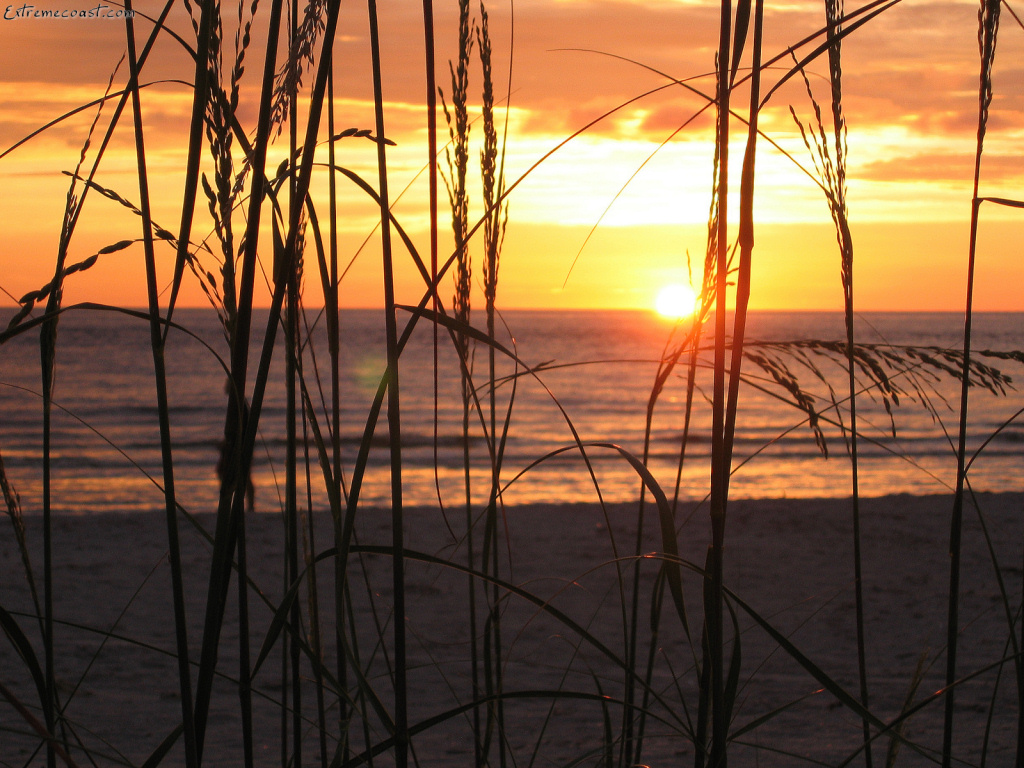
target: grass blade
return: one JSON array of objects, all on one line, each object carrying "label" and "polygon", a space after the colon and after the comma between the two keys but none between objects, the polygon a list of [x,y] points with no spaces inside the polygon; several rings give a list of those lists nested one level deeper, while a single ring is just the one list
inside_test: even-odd
[{"label": "grass blade", "polygon": [[[942,758],[942,768],[950,768],[952,757],[952,746],[954,719],[954,691],[951,686],[956,679],[956,671],[959,630],[960,570],[964,489],[966,477],[966,449],[968,418],[974,280],[980,206],[979,194],[982,158],[989,110],[993,95],[992,70],[994,63],[1000,8],[1000,0],[982,0],[979,12],[979,43],[981,60],[979,94],[979,105],[970,236],[963,343],[964,373],[961,387],[956,487],[950,526],[950,583],[948,597],[946,686],[949,691],[945,701]],[[1018,759],[1024,749],[1024,736],[1018,742]]]}]

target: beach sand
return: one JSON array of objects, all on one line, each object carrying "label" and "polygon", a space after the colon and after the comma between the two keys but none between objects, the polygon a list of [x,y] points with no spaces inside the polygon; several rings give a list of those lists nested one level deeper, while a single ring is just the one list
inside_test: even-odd
[{"label": "beach sand", "polygon": [[[554,606],[590,633],[593,643],[527,600],[512,595],[501,602],[505,690],[518,694],[505,703],[506,737],[518,765],[526,765],[537,748],[537,765],[563,765],[584,755],[591,766],[599,763],[605,712],[593,694],[622,698],[624,671],[598,645],[623,658],[623,612],[617,570],[630,584],[637,525],[637,506],[539,505],[506,510],[501,576]],[[180,721],[165,520],[157,514],[54,517],[54,574],[58,687],[70,723],[101,765],[141,764]],[[846,690],[858,695],[850,502],[845,500],[782,500],[730,502],[725,561],[726,585]],[[941,688],[944,675],[951,497],[890,496],[863,501],[864,595],[871,709],[885,722],[899,714],[921,658],[925,666],[915,702]],[[733,732],[784,706],[780,713],[738,737],[729,752],[733,765],[780,766],[839,763],[859,748],[861,723],[738,607],[741,666]],[[470,698],[467,576],[452,569],[410,560],[407,568],[411,725],[457,706]],[[686,725],[696,718],[701,582],[695,572],[683,571],[691,643],[667,596],[657,641],[644,761],[651,766],[689,764],[694,756]],[[969,503],[965,517],[959,669],[964,676],[1010,655],[1005,609],[978,515]],[[1018,726],[1013,663],[986,672],[958,688],[954,753],[969,764],[980,763],[986,739],[989,765],[1012,765]],[[391,645],[391,568],[388,556],[367,554],[350,572],[360,655],[370,683],[389,707],[391,686],[377,626]],[[223,633],[219,668],[226,677],[215,685],[204,765],[241,765],[237,688],[238,628],[233,607]],[[978,496],[1013,611],[1021,605],[1023,494]],[[280,764],[281,651],[276,648],[255,678],[257,765]],[[281,557],[284,527],[276,514],[256,514],[246,524],[251,576],[272,603],[282,594]],[[407,511],[406,548],[465,563],[465,549],[455,539],[465,526],[462,512],[419,509]],[[412,745],[421,767],[472,764],[472,729],[465,713],[414,735]],[[33,643],[39,639],[19,553],[7,522],[0,537],[0,606],[11,612]],[[182,523],[191,651],[198,651],[211,548],[190,525]],[[929,765],[942,740],[942,702],[936,699],[908,720],[905,736],[926,754],[903,745],[897,766]],[[0,703],[0,765],[23,765],[37,745],[11,707]],[[679,548],[682,559],[702,566],[709,541],[707,508],[688,505],[679,513]],[[639,669],[646,665],[650,644],[650,604],[660,560],[646,557],[641,564]],[[0,648],[1,680],[39,714],[37,697],[23,665],[6,640]],[[365,546],[390,544],[390,511],[361,511],[358,541]],[[305,763],[318,764],[315,699],[303,700]],[[332,638],[335,625],[330,595],[331,565],[317,568],[325,635]],[[252,650],[255,659],[270,623],[271,612],[252,593]],[[33,566],[41,574],[41,520],[26,518]],[[663,550],[653,511],[646,509],[643,553]],[[315,550],[329,547],[329,519],[315,516]],[[517,693],[555,689],[583,694],[556,700]],[[613,734],[620,734],[622,709],[612,702],[606,707]],[[378,717],[370,715],[371,744],[387,738]],[[328,700],[332,752],[338,717],[334,698]],[[355,753],[366,748],[361,722],[352,735]],[[889,738],[876,741],[875,763],[883,762]],[[212,531],[213,516],[198,515],[197,522]],[[182,764],[178,746],[165,764]],[[328,669],[335,668],[332,649],[324,653]],[[393,764],[387,752],[374,765]]]}]

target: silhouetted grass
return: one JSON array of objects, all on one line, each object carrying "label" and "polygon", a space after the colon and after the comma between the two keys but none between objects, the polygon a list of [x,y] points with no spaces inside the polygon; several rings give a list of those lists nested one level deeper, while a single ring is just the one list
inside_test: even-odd
[{"label": "silhouetted grass", "polygon": [[[90,739],[66,713],[55,669],[64,649],[57,635],[54,523],[52,424],[64,282],[106,255],[141,242],[146,268],[147,312],[123,311],[124,321],[149,323],[164,502],[173,622],[164,650],[108,627],[94,633],[174,658],[181,720],[152,745],[144,765],[217,763],[352,766],[469,758],[417,754],[417,735],[432,729],[470,743],[475,765],[538,765],[548,761],[545,738],[568,708],[583,706],[597,736],[569,764],[641,766],[655,727],[688,746],[695,766],[725,767],[731,752],[803,701],[804,695],[737,723],[746,685],[756,678],[745,649],[764,640],[862,725],[861,746],[841,764],[862,758],[871,767],[873,741],[885,738],[888,767],[909,753],[938,761],[907,727],[911,716],[944,700],[943,766],[952,765],[955,689],[1013,662],[1019,711],[1024,712],[1024,666],[1019,662],[1018,615],[986,527],[986,540],[1009,633],[1003,657],[958,677],[960,536],[970,463],[966,445],[970,386],[1005,394],[1011,380],[981,358],[1020,363],[1020,353],[971,350],[971,319],[982,150],[990,104],[999,3],[985,0],[981,12],[982,71],[966,321],[963,351],[858,343],[854,334],[853,245],[846,203],[846,148],[841,41],[896,3],[873,2],[845,16],[841,4],[828,0],[821,30],[776,55],[764,56],[764,0],[723,1],[713,95],[675,79],[591,121],[515,179],[505,175],[507,129],[498,125],[513,92],[496,93],[488,12],[461,1],[445,155],[454,247],[447,259],[438,254],[437,166],[433,4],[424,1],[431,255],[425,263],[393,211],[388,160],[387,105],[376,3],[369,3],[374,129],[338,129],[333,55],[340,3],[270,4],[189,7],[195,41],[181,42],[194,59],[193,99],[177,235],[152,221],[142,75],[170,5],[140,52],[131,18],[126,25],[128,85],[102,99],[70,184],[53,279],[24,297],[0,344],[38,329],[41,383],[41,601],[19,498],[0,461],[0,485],[32,599],[29,614],[0,607],[0,623],[37,701],[0,680],[0,691],[48,764],[131,764]],[[700,310],[669,333],[647,401],[645,443],[639,456],[603,439],[585,440],[544,379],[555,365],[531,366],[516,347],[502,342],[498,279],[510,196],[524,178],[569,140],[649,93],[680,86],[703,97],[716,114],[712,184]],[[787,401],[826,451],[825,428],[835,426],[850,443],[858,692],[851,694],[837,672],[804,653],[779,617],[760,612],[727,584],[727,527],[740,401],[750,387]],[[866,392],[891,414],[901,397],[932,406],[932,385],[950,377],[962,382],[944,689],[916,697],[926,673],[923,654],[899,714],[887,721],[869,706],[860,520],[858,401]],[[830,76],[833,137],[829,141],[817,102],[813,129],[800,125],[837,230],[844,297],[845,341],[764,342],[748,337],[746,324],[755,246],[756,153],[766,138],[758,118],[782,84],[827,55]],[[608,538],[609,560],[578,578],[598,593],[593,616],[575,615],[561,589],[518,575],[503,495],[513,481],[503,464],[521,380],[550,393],[571,440],[526,468],[574,452],[590,474]],[[435,401],[442,345],[449,345],[459,368],[465,523],[440,552],[419,552],[417,522],[403,504],[404,352],[420,321],[433,331]],[[186,266],[203,288],[224,328],[226,384],[217,509],[209,532],[178,494],[168,371],[188,363],[166,355]],[[343,281],[339,269],[338,183],[350,182],[378,207],[385,361],[353,456],[343,440]],[[270,388],[284,391],[284,470],[279,537],[271,564],[253,558],[251,470]],[[712,416],[706,559],[698,564],[681,555],[680,485],[693,413],[706,405]],[[70,244],[90,190],[139,216],[142,229],[71,265]],[[659,399],[680,367],[685,369],[685,405],[674,490],[670,495],[648,465]],[[385,540],[373,538],[361,492],[385,406],[391,495]],[[114,191],[95,180],[109,141],[130,101],[139,191]],[[564,654],[534,661],[555,667],[540,689],[523,691],[511,683],[520,638],[535,625],[562,639]],[[598,454],[615,455],[640,481],[631,518],[608,509],[593,465]],[[255,126],[239,124],[239,98],[254,25],[264,14],[268,32]],[[238,697],[240,755],[212,754],[214,688],[229,686]],[[442,649],[421,638],[407,615],[430,588],[443,595],[454,641]],[[353,135],[374,142],[376,179],[364,179],[338,164],[336,143]],[[470,191],[473,48],[479,55],[481,200],[472,206]],[[424,282],[418,306],[400,306],[394,289],[399,260],[407,257]],[[280,754],[269,758],[256,752],[257,716],[269,707],[280,724]],[[209,542],[199,566],[186,565],[179,525],[184,520]],[[255,285],[266,266],[272,295],[259,347]],[[479,253],[485,328],[472,325],[473,254]],[[162,293],[155,249],[163,243],[176,253],[169,291]],[[204,593],[201,631],[190,638],[186,597]],[[236,632],[238,669],[226,670],[220,658],[224,631]],[[744,150],[738,197],[730,197],[730,144]],[[195,210],[202,188],[211,233],[197,245]],[[487,477],[486,504],[474,504],[470,470],[483,468]],[[302,287],[313,279],[323,288],[324,307],[307,308]],[[315,524],[323,496],[330,510],[330,547]],[[419,701],[410,681],[430,679],[439,700]],[[313,308],[323,312],[328,355],[319,352]],[[526,703],[541,711],[536,735],[524,733]],[[708,404],[701,403],[698,375],[705,368],[713,380]],[[102,143],[91,147],[108,102],[115,102]],[[287,144],[287,159],[273,172],[266,165],[275,147]],[[825,405],[804,385],[806,379],[826,385],[831,397]],[[312,182],[327,175],[326,217]],[[575,541],[554,541],[553,557],[571,554]],[[601,609],[615,614],[610,635],[597,624]],[[269,682],[268,660],[280,656],[280,677]],[[454,279],[455,296],[446,308],[441,285]],[[829,381],[843,376],[848,392],[839,398]],[[316,151],[326,140],[328,163],[318,166]],[[473,367],[477,354],[487,356],[485,376]],[[1024,751],[1024,727],[1018,727],[1018,764]],[[237,28],[231,51],[225,17]]]}]

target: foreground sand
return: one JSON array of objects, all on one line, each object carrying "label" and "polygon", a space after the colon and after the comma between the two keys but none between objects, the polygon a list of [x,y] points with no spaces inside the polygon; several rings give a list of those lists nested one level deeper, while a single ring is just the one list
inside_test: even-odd
[{"label": "foreground sand", "polygon": [[[55,612],[59,621],[57,674],[69,717],[103,764],[143,762],[179,718],[171,622],[165,524],[160,514],[58,518],[55,525]],[[728,585],[840,684],[857,691],[850,502],[838,500],[734,501],[730,507],[726,567]],[[920,659],[926,664],[916,702],[942,686],[944,658],[950,498],[893,496],[864,502],[864,579],[872,708],[884,721],[898,715]],[[503,563],[503,575],[563,610],[621,657],[624,631],[613,552],[624,558],[635,548],[637,507],[559,506],[510,508],[507,517],[509,563]],[[792,702],[798,702],[740,738],[732,752],[734,765],[838,764],[858,747],[860,724],[845,710],[740,611],[742,667],[734,730]],[[408,570],[412,724],[453,707],[470,697],[467,577],[449,570],[411,562]],[[529,603],[513,597],[502,604],[506,691],[564,690],[621,697],[623,672],[591,645]],[[682,734],[687,717],[696,717],[694,651],[668,605],[655,653],[654,689],[663,702],[653,704],[644,760],[652,766],[690,764],[694,748]],[[526,765],[539,742],[537,765],[560,765],[600,748],[603,712],[594,701],[559,700],[525,697],[507,703],[508,738],[519,765]],[[965,537],[960,670],[969,673],[1009,655],[1007,622],[994,570],[976,513],[969,507]],[[996,687],[997,669],[966,683],[959,692],[955,752],[967,765],[981,762],[987,730],[989,765],[1011,765],[1018,725],[1012,664],[1007,664]],[[390,637],[390,562],[383,556],[367,556],[364,568],[352,569],[361,653],[370,666],[369,678],[387,704],[389,688],[382,652],[373,645],[378,622]],[[1021,605],[1023,495],[980,495],[979,499],[1014,611]],[[257,515],[250,521],[248,539],[253,577],[271,600],[281,593],[281,522],[275,515]],[[216,687],[205,764],[239,765],[237,687],[223,679]],[[257,677],[258,764],[280,764],[279,709],[268,700],[280,697],[280,653],[274,653]],[[421,765],[469,765],[468,719],[460,716],[417,736],[413,743]],[[462,561],[466,556],[436,509],[410,511],[407,548]],[[210,548],[193,529],[184,530],[191,643],[198,647]],[[6,520],[0,534],[0,605],[10,611],[29,611],[30,602],[14,537]],[[0,704],[0,765],[23,765],[32,753],[32,739],[16,734],[27,729],[10,708]],[[702,565],[707,547],[707,511],[689,506],[680,515],[679,547],[683,558]],[[941,703],[933,703],[910,719],[905,735],[929,755],[941,746]],[[31,703],[34,695],[20,663],[5,640],[0,648],[1,679]],[[642,563],[641,665],[646,664],[650,597],[658,560]],[[390,513],[366,512],[359,527],[362,544],[388,543]],[[224,632],[220,668],[229,678],[237,676],[237,626],[232,618]],[[700,634],[699,579],[686,573],[690,629]],[[269,611],[256,606],[252,623],[254,655],[269,624]],[[34,568],[41,570],[39,519],[28,521]],[[933,764],[926,756],[903,745],[897,766]],[[662,549],[649,511],[643,552]],[[317,550],[327,547],[327,517],[316,519]],[[315,764],[318,746],[310,725],[305,761]],[[39,635],[38,625],[22,616],[17,620],[33,642]],[[106,630],[133,640],[108,639],[77,625]],[[621,709],[608,708],[614,732],[619,733]],[[324,599],[325,622],[333,633],[333,613]],[[461,515],[452,512],[451,530],[462,531]],[[885,737],[876,746],[876,764],[889,744]],[[374,720],[370,739],[385,738]],[[302,715],[315,718],[312,697]],[[322,584],[331,579],[327,568],[318,572]],[[211,529],[212,517],[199,516],[199,523]],[[355,749],[365,747],[360,726]]]}]

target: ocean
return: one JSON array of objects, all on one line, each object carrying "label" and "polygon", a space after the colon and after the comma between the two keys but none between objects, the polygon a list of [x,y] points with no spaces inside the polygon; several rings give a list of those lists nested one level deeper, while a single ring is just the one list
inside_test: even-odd
[{"label": "ocean", "polygon": [[[500,479],[505,506],[542,502],[629,501],[638,498],[640,482],[633,466],[608,443],[643,458],[647,409],[660,361],[671,346],[673,323],[644,311],[519,311],[504,312],[501,341],[518,356],[521,366],[498,354],[498,430],[509,419]],[[52,439],[54,513],[71,515],[161,509],[159,436],[148,323],[118,313],[78,310],[63,314],[59,328]],[[849,424],[845,362],[827,347],[803,344],[751,347],[770,367],[746,360],[743,369],[752,382],[741,387],[730,494],[732,498],[849,497],[851,467],[842,425]],[[866,496],[942,493],[955,484],[959,381],[939,368],[913,360],[884,368],[899,403],[868,388],[858,399],[861,493]],[[411,506],[464,503],[460,371],[446,331],[440,329],[435,399],[433,327],[420,321],[403,355],[400,370],[404,502]],[[180,503],[193,513],[213,510],[217,499],[216,466],[224,428],[226,343],[214,312],[193,309],[177,311],[175,320],[190,332],[171,331],[167,352],[176,484]],[[686,358],[671,372],[654,405],[647,459],[652,475],[671,498],[678,480],[680,498],[700,501],[710,490],[711,350],[700,357],[684,464],[678,467],[686,404]],[[0,454],[27,516],[41,512],[42,436],[38,333],[33,331],[0,345]],[[1024,372],[1016,360],[978,357],[1010,378],[1002,395],[974,386],[970,403],[970,483],[977,491],[1019,491],[1024,480],[1024,395],[1016,387]],[[385,365],[383,311],[346,309],[342,314],[342,426],[347,490],[358,443]],[[960,347],[963,319],[959,313],[863,313],[857,317],[858,342],[927,347],[930,360],[943,363],[941,349]],[[253,474],[257,512],[280,511],[284,494],[285,400],[280,347],[263,415]],[[845,337],[841,312],[753,312],[747,338],[761,342],[836,341]],[[323,318],[307,314],[311,340],[303,357],[304,374],[323,434],[330,430],[323,402],[329,400],[329,364]],[[976,316],[972,349],[1004,351],[1024,349],[1024,313],[981,313]],[[361,504],[390,505],[386,408],[376,428]],[[471,485],[474,502],[485,500],[491,484],[485,427],[490,415],[471,414]],[[326,506],[314,440],[306,436],[313,506]],[[787,372],[797,381],[816,414],[827,457],[804,412],[795,406]],[[489,393],[486,348],[476,349],[472,375],[482,404]],[[265,325],[266,313],[258,313],[255,328]],[[400,329],[410,316],[400,311]],[[305,463],[298,474],[305,488]]]}]

